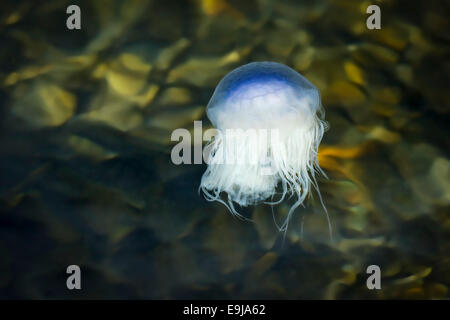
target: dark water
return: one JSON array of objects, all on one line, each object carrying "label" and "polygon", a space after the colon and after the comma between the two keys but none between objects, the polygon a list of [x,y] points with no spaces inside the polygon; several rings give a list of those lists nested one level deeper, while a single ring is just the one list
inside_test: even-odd
[{"label": "dark water", "polygon": [[[0,298],[323,298],[327,299],[450,298],[450,211],[449,114],[450,34],[448,1],[376,1],[382,12],[382,30],[367,30],[365,9],[371,2],[351,1],[239,1],[5,1],[0,6],[0,103],[1,107],[0,160]],[[297,210],[282,248],[269,205],[242,210],[254,223],[234,219],[221,204],[206,202],[197,192],[204,165],[173,165],[170,159],[172,131],[177,128],[193,129],[193,120],[203,120],[204,127],[210,126],[203,111],[216,85],[227,72],[249,61],[275,60],[295,68],[320,89],[330,128],[321,145],[319,160],[330,179],[321,179],[319,185],[333,224],[334,242],[329,241],[326,216],[317,201]],[[82,270],[82,292],[66,290],[66,267],[76,263]],[[82,11],[81,30],[66,29],[66,7],[76,2]],[[366,268],[373,263],[381,268],[381,290],[366,289]],[[275,207],[275,213],[281,219],[290,202]]]}]

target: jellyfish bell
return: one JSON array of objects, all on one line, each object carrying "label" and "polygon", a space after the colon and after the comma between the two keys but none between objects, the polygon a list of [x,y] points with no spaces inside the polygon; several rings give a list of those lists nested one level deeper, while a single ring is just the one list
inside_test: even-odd
[{"label": "jellyfish bell", "polygon": [[[208,167],[202,177],[200,187],[207,200],[221,202],[236,216],[242,217],[235,208],[235,204],[244,207],[262,202],[273,204],[281,203],[287,195],[295,197],[295,202],[291,207],[285,220],[279,229],[286,231],[292,214],[297,207],[302,205],[311,190],[311,185],[318,191],[315,173],[323,173],[318,164],[318,147],[328,124],[323,120],[324,114],[318,89],[304,77],[289,67],[276,62],[253,62],[237,68],[225,76],[217,86],[207,106],[207,115],[213,125],[217,130],[217,134],[204,149],[207,154]],[[282,190],[279,201],[273,201],[279,186]]]}]

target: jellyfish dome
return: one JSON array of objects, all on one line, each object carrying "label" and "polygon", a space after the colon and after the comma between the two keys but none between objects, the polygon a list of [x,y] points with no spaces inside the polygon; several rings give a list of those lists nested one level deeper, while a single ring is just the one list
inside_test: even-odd
[{"label": "jellyfish dome", "polygon": [[327,128],[327,123],[323,120],[324,114],[318,89],[304,77],[286,65],[273,62],[254,62],[239,67],[229,73],[221,80],[207,106],[207,116],[218,131],[213,140],[206,145],[204,151],[208,165],[207,169],[202,177],[200,187],[208,201],[220,201],[236,216],[242,217],[236,209],[235,203],[243,207],[260,203],[278,204],[284,200],[286,195],[295,196],[295,202],[291,207],[287,217],[279,230],[286,230],[293,211],[302,204],[313,187],[318,191],[315,173],[323,173],[318,164],[318,148],[323,135]]}]

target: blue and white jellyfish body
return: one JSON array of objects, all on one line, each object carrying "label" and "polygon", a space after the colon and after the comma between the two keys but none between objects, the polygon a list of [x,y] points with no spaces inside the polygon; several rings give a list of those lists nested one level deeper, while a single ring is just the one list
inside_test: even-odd
[{"label": "blue and white jellyfish body", "polygon": [[[302,204],[314,185],[318,192],[315,173],[323,173],[318,164],[318,147],[328,124],[322,119],[324,114],[318,89],[304,77],[289,67],[276,62],[254,62],[239,67],[228,74],[220,81],[207,107],[207,116],[217,130],[216,136],[204,149],[207,159],[208,167],[202,178],[200,187],[207,200],[223,202],[233,214],[240,216],[235,207],[235,202],[243,207],[263,202],[274,204],[280,203],[288,194],[296,197],[285,221],[279,228],[286,232],[292,212]],[[277,187],[281,190],[280,199],[274,203]],[[227,195],[224,199],[220,195]]]}]

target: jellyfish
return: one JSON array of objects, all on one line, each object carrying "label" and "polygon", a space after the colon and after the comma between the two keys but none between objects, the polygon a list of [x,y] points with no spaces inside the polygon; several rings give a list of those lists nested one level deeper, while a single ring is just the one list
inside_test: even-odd
[{"label": "jellyfish", "polygon": [[[233,215],[245,219],[236,208],[236,204],[245,207],[258,204],[262,202],[272,205],[279,204],[288,197],[295,197],[293,202],[283,223],[276,225],[280,231],[286,231],[291,217],[295,209],[304,203],[313,188],[318,192],[322,204],[325,210],[316,179],[316,174],[325,175],[318,164],[318,148],[324,133],[328,128],[318,90],[310,81],[288,66],[274,62],[253,62],[239,67],[227,74],[218,84],[206,108],[207,116],[217,131],[213,138],[205,146],[203,152],[208,166],[202,177],[199,189],[208,201],[218,201],[225,205]],[[330,223],[327,212],[328,225],[330,229]]]}]

